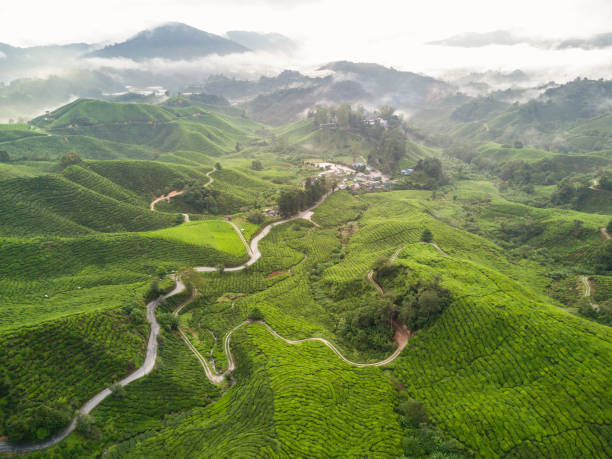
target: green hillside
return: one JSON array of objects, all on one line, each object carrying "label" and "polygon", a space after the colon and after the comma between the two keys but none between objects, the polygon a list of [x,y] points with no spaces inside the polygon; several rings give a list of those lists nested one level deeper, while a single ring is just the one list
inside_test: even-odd
[{"label": "green hillside", "polygon": [[[606,86],[580,81],[546,93],[551,103],[509,104],[494,98],[473,98],[459,94],[434,101],[407,122],[387,106],[366,112],[357,106],[316,106],[307,119],[271,129],[256,123],[221,98],[176,96],[159,105],[78,100],[27,124],[0,128],[0,150],[10,153],[0,166],[0,452],[10,442],[46,440],[78,417],[77,428],[55,446],[27,454],[32,457],[324,457],[428,458],[509,457],[583,458],[612,456],[612,330],[612,242],[606,232],[612,210],[607,149],[596,144],[607,134],[607,115],[572,106],[578,93],[595,98]],[[320,159],[346,164],[360,160],[389,173],[388,183],[377,187],[365,176],[333,177],[344,185],[365,182],[361,189],[332,192],[311,214],[282,222],[271,209],[286,211],[288,195],[304,210],[314,194],[308,180],[321,172],[309,164]],[[144,364],[148,344],[157,353],[148,373],[123,387],[115,384]],[[399,174],[399,168],[415,168],[414,177],[431,172],[432,186],[425,190]],[[107,387],[111,393],[89,415],[77,414],[85,402]],[[556,137],[583,146],[567,152],[548,144]],[[241,239],[257,242],[252,260]],[[187,290],[164,298],[178,283],[179,276]],[[171,191],[181,192],[169,201],[151,202]]]},{"label": "green hillside", "polygon": [[[454,451],[460,455],[532,457],[580,457],[610,454],[610,400],[605,382],[610,379],[612,336],[608,328],[564,312],[546,294],[546,269],[535,262],[515,263],[502,247],[433,218],[423,191],[364,194],[357,198],[342,192],[325,202],[315,214],[321,229],[298,221],[275,228],[259,247],[264,255],[248,272],[201,275],[207,284],[202,296],[181,313],[181,322],[202,354],[212,353],[220,370],[226,365],[221,337],[244,319],[253,307],[260,309],[267,323],[282,335],[294,339],[320,335],[334,342],[349,359],[369,362],[386,356],[392,347],[392,333],[373,335],[383,340],[377,349],[356,345],[344,331],[346,320],[376,304],[377,311],[385,304],[365,276],[380,259],[399,253],[389,276],[379,279],[390,299],[417,279],[434,279],[451,292],[452,302],[438,320],[418,331],[390,368],[352,368],[319,343],[292,345],[281,342],[260,325],[247,326],[234,334],[231,345],[237,362],[236,384],[213,404],[194,409],[164,425],[138,418],[139,403],[145,403],[147,393],[130,386],[127,415],[120,401],[111,399],[100,407],[100,439],[77,437],[54,451],[95,454],[113,444],[112,454],[119,456],[155,456],[160,451],[181,455],[253,455],[257,450],[280,456],[343,454],[347,451],[380,457],[397,457],[419,444],[423,451]],[[398,391],[424,403],[434,430],[428,434],[412,427],[398,411]],[[430,228],[441,251],[419,242],[424,227]],[[125,417],[133,419],[122,434],[112,429]],[[169,381],[156,389],[164,393],[174,386]]]},{"label": "green hillside", "polygon": [[76,152],[84,159],[96,159],[100,160],[113,159],[153,159],[155,148],[140,145],[120,143],[112,139],[99,139],[78,134],[62,135],[51,134],[44,136],[29,137],[22,140],[9,142],[2,144],[2,149],[8,152],[13,159],[39,160],[54,160],[69,152]]},{"label": "green hillside", "polygon": [[237,141],[245,138],[253,131],[257,129],[257,125],[246,120],[236,119],[193,107],[182,108],[166,107],[144,104],[122,103],[113,103],[84,99],[80,99],[47,115],[34,119],[33,124],[59,136],[69,136],[78,135],[127,144],[147,146],[157,152],[168,152],[179,149],[183,150],[200,151],[216,156],[233,150]]},{"label": "green hillside", "polygon": [[99,161],[88,163],[88,167],[98,174],[123,188],[138,194],[148,202],[152,197],[156,197],[175,189],[181,189],[184,183],[193,180],[208,182],[206,174],[211,168],[197,168],[165,163],[146,161]]},{"label": "green hillside", "polygon": [[97,181],[96,185],[98,189],[87,188],[60,175],[51,174],[33,178],[22,178],[0,181],[0,190],[4,198],[0,203],[1,214],[8,216],[0,221],[0,235],[9,236],[60,235],[75,235],[96,232],[139,231],[164,227],[176,224],[176,216],[150,212],[147,208],[120,201],[102,193],[106,187],[116,191],[115,197],[124,196],[121,191],[105,182]]},{"label": "green hillside", "polygon": [[11,124],[7,125],[3,124],[0,124],[0,145],[9,142],[26,139],[26,138],[40,136],[45,135],[41,133],[31,130],[28,125],[22,124]]}]

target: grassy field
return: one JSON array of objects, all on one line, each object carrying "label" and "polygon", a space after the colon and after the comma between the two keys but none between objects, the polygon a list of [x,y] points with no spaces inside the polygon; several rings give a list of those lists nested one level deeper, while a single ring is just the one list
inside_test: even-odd
[{"label": "grassy field", "polygon": [[175,241],[190,245],[211,247],[216,250],[227,253],[239,258],[246,256],[246,251],[242,242],[231,225],[227,222],[222,220],[202,220],[200,221],[189,222],[173,228],[164,229],[148,233],[142,234],[145,236],[164,239],[170,241]]}]

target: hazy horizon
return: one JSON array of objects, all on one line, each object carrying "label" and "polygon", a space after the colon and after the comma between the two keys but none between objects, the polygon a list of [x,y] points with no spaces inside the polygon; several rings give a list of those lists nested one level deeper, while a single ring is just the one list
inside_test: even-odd
[{"label": "hazy horizon", "polygon": [[[16,46],[75,43],[80,42],[108,44],[124,40],[145,29],[169,22],[182,22],[205,31],[221,35],[230,30],[241,30],[282,33],[299,44],[300,50],[290,57],[272,58],[268,56],[242,59],[243,66],[251,66],[253,73],[274,73],[284,68],[307,69],[323,62],[346,60],[374,62],[400,69],[441,76],[456,70],[494,70],[509,71],[517,68],[547,73],[554,77],[568,79],[578,75],[596,78],[612,76],[612,47],[597,49],[553,49],[537,46],[538,42],[560,41],[572,38],[585,38],[612,30],[612,3],[605,0],[529,2],[525,0],[503,3],[472,0],[461,3],[439,0],[413,6],[387,0],[375,3],[339,1],[332,3],[323,1],[229,0],[220,5],[215,2],[187,0],[172,1],[166,0],[121,2],[117,0],[84,2],[72,0],[59,0],[52,3],[34,1],[37,15],[32,15],[32,3],[0,6],[0,42]],[[507,31],[515,36],[529,39],[510,44],[492,44],[478,47],[434,45],[426,43],[464,34],[489,34],[495,31]]]}]

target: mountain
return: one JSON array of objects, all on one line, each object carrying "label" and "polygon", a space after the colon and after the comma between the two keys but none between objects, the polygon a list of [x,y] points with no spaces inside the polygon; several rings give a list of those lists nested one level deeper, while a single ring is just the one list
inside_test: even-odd
[{"label": "mountain", "polygon": [[526,44],[537,48],[548,49],[563,49],[578,48],[586,50],[601,49],[612,46],[612,33],[605,33],[597,34],[587,37],[572,37],[562,40],[534,38],[518,34],[512,31],[506,30],[498,30],[484,33],[469,32],[456,35],[439,40],[428,42],[427,45],[473,48],[488,46],[492,45],[511,46],[519,44]]},{"label": "mountain", "polygon": [[52,45],[28,47],[24,48],[12,46],[4,43],[0,43],[0,82],[8,82],[18,78],[27,76],[30,77],[41,69],[50,68],[57,68],[58,63],[64,63],[76,59],[80,56],[92,50],[94,46],[84,43],[76,43],[64,45]]},{"label": "mountain", "polygon": [[562,41],[557,47],[559,49],[575,48],[579,48],[587,50],[607,48],[612,46],[612,33],[604,33],[602,34],[598,34],[588,38],[573,38]]},{"label": "mountain", "polygon": [[198,29],[181,23],[169,23],[150,30],[146,30],[123,42],[110,45],[89,54],[88,57],[112,58],[120,57],[132,59],[138,61],[155,58],[161,58],[171,60],[191,60],[214,54],[223,55],[247,52],[249,49],[231,40]]},{"label": "mountain", "polygon": [[274,124],[281,124],[289,120],[296,120],[309,108],[318,103],[360,103],[373,106],[388,104],[398,109],[411,110],[418,109],[430,102],[451,94],[455,89],[452,85],[440,80],[410,72],[400,71],[377,64],[341,61],[328,64],[317,69],[326,76],[310,77],[293,70],[286,70],[274,77],[261,77],[257,80],[239,80],[220,75],[212,76],[200,87],[199,91],[224,97],[237,102],[254,118],[259,121]]},{"label": "mountain", "polygon": [[505,91],[492,92],[486,97],[471,98],[460,93],[432,103],[415,113],[411,120],[414,126],[433,136],[447,135],[455,141],[492,141],[508,144],[518,140],[526,145],[563,153],[577,153],[604,152],[612,148],[612,137],[609,121],[612,104],[612,80],[591,80],[578,78],[563,85],[547,85],[539,89],[540,95],[523,103],[511,103]]},{"label": "mountain", "polygon": [[531,40],[507,30],[498,30],[484,33],[471,32],[455,35],[441,40],[433,41],[426,43],[429,45],[443,46],[462,47],[467,48],[482,47],[492,45],[504,45],[509,46],[524,43],[531,43]]},{"label": "mountain", "polygon": [[54,109],[78,97],[104,98],[104,93],[110,93],[124,91],[124,86],[106,73],[98,70],[82,70],[76,69],[62,72],[61,76],[51,75],[46,78],[20,78],[14,79],[8,84],[4,86],[0,85],[0,105],[2,109],[0,113],[0,122],[5,122],[11,119],[31,118],[39,115],[45,111]]},{"label": "mountain", "polygon": [[445,82],[427,76],[405,71],[400,71],[377,64],[371,63],[357,63],[346,61],[336,61],[321,67],[320,70],[328,70],[334,72],[335,80],[352,80],[359,83],[365,91],[381,99],[385,99],[386,103],[398,108],[412,109],[422,106],[429,101],[438,99],[453,92],[453,87]]},{"label": "mountain", "polygon": [[295,51],[298,47],[296,43],[287,37],[277,33],[263,33],[247,31],[230,31],[225,33],[229,39],[245,47],[255,51],[280,52],[288,54]]}]

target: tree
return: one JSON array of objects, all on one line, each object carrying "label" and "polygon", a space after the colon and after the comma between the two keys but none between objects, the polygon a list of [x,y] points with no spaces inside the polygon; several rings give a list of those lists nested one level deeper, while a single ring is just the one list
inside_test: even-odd
[{"label": "tree", "polygon": [[555,204],[568,204],[574,198],[576,193],[576,189],[574,185],[568,177],[565,177],[557,186],[557,190],[553,193],[551,197],[551,201]]},{"label": "tree", "polygon": [[431,231],[427,228],[425,228],[422,233],[421,237],[421,241],[428,243],[431,243],[433,240],[433,235]]},{"label": "tree", "polygon": [[406,419],[408,423],[414,427],[418,427],[419,425],[428,421],[428,418],[425,405],[421,402],[408,397],[403,390],[400,394],[400,401],[398,405],[398,410],[402,416]]},{"label": "tree", "polygon": [[264,219],[264,215],[260,212],[256,211],[251,211],[247,217],[247,221],[251,223],[259,225],[259,224],[263,223]]},{"label": "tree", "polygon": [[158,316],[158,320],[163,329],[168,332],[172,331],[177,330],[179,325],[179,318],[171,313],[159,313]]},{"label": "tree", "polygon": [[370,154],[370,162],[376,162],[380,165],[380,169],[384,172],[390,173],[396,166],[399,160],[405,156],[406,152],[406,136],[403,130],[399,128],[394,128],[385,131],[373,154]]},{"label": "tree", "polygon": [[260,321],[264,320],[264,317],[261,311],[256,307],[255,307],[250,310],[248,316],[246,317],[250,320],[255,321]]},{"label": "tree", "polygon": [[218,264],[217,267],[217,271],[220,273],[218,274],[223,274],[225,270],[225,266],[222,264]]},{"label": "tree", "polygon": [[77,421],[76,430],[81,433],[87,435],[91,433],[93,428],[94,422],[94,418],[89,414],[84,414],[79,412],[77,416]]},{"label": "tree", "polygon": [[351,111],[351,107],[347,104],[342,104],[337,108],[336,113],[337,120],[338,126],[343,127],[348,127],[350,123]]},{"label": "tree", "polygon": [[395,110],[395,108],[391,106],[387,105],[383,105],[378,108],[379,113],[381,118],[387,121],[388,121],[393,117]]},{"label": "tree", "polygon": [[60,168],[63,170],[69,166],[71,165],[78,164],[82,162],[82,159],[74,152],[68,152],[70,153],[65,153],[60,159]]},{"label": "tree", "polygon": [[236,142],[235,149],[236,152],[239,152],[241,149],[242,148],[240,143],[238,142]]},{"label": "tree", "polygon": [[612,176],[606,173],[599,179],[599,188],[601,189],[608,190],[612,190]]},{"label": "tree", "polygon": [[329,111],[327,107],[320,105],[316,107],[316,109],[314,119],[315,124],[318,128],[320,124],[327,124],[329,121]]},{"label": "tree", "polygon": [[607,229],[608,232],[612,232],[612,218],[607,225],[606,229]]},{"label": "tree", "polygon": [[440,286],[438,279],[426,281],[420,280],[411,286],[408,290],[397,297],[396,302],[400,303],[399,316],[399,320],[406,324],[407,328],[414,331],[421,328],[436,319],[451,302],[451,295],[450,291]]},{"label": "tree", "polygon": [[113,396],[121,397],[125,397],[126,396],[126,392],[124,386],[123,386],[118,382],[117,382],[112,385],[109,388]]},{"label": "tree", "polygon": [[442,165],[441,161],[437,158],[427,158],[423,159],[420,159],[414,169],[416,171],[422,170],[426,174],[430,177],[438,181],[441,181],[443,177],[443,172]]},{"label": "tree", "polygon": [[145,298],[148,302],[158,297],[161,292],[159,286],[159,279],[157,278],[153,278],[150,283],[149,287],[146,293],[145,294]]},{"label": "tree", "polygon": [[264,169],[263,165],[262,165],[261,161],[257,160],[253,160],[251,164],[251,169],[259,171]]},{"label": "tree", "polygon": [[223,169],[220,163],[221,162],[217,162],[215,165],[215,168],[219,171]]},{"label": "tree", "polygon": [[324,176],[314,181],[308,180],[306,181],[304,190],[295,190],[283,191],[280,196],[278,202],[279,208],[279,212],[282,217],[288,217],[294,215],[300,211],[305,209],[315,203],[326,193],[328,184]]},{"label": "tree", "polygon": [[3,151],[5,150],[0,150],[0,162],[6,162],[10,161],[10,157],[8,153],[9,152]]}]

